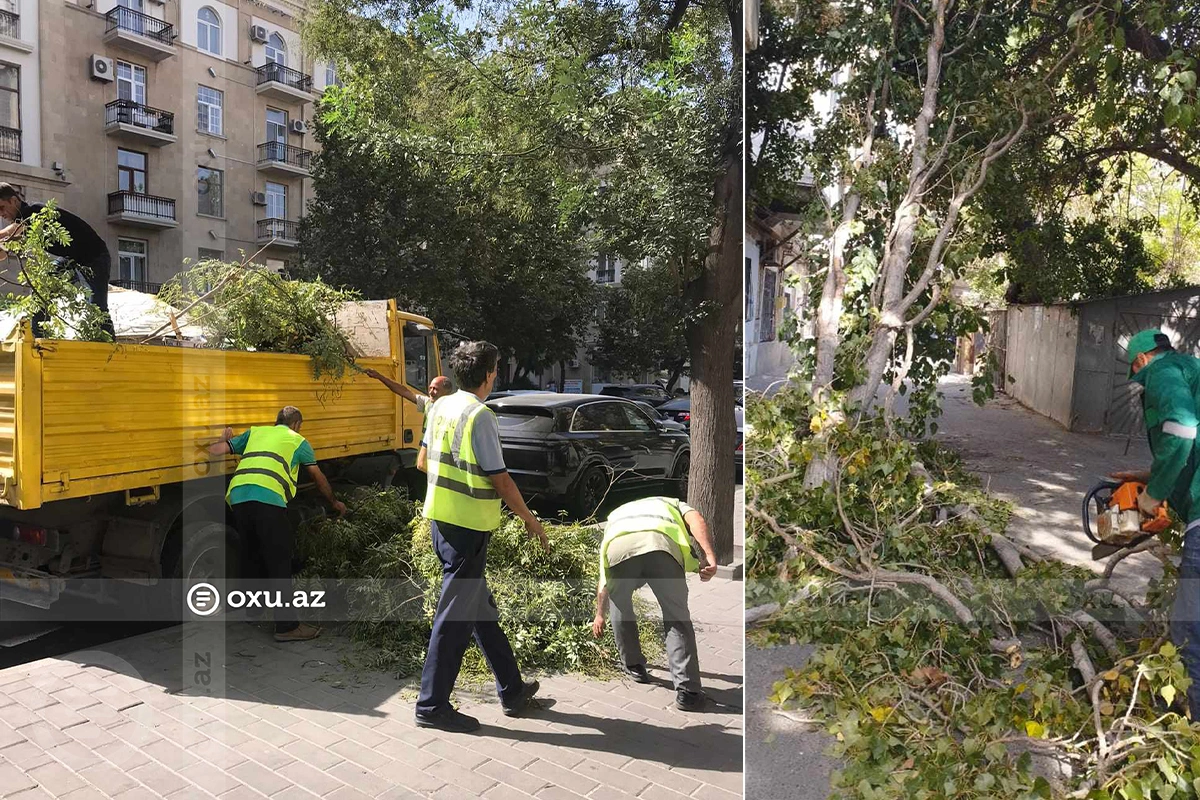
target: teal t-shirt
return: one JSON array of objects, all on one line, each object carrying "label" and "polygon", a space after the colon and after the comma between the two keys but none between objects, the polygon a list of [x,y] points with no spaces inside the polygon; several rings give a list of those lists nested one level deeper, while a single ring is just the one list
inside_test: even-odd
[{"label": "teal t-shirt", "polygon": [[[230,493],[228,501],[230,505],[252,501],[286,508],[286,501],[279,494],[264,487],[251,485],[237,486]],[[296,451],[292,460],[292,468],[316,464],[315,453],[306,439]],[[240,455],[244,453],[250,434],[248,430],[228,441],[233,453]]]}]

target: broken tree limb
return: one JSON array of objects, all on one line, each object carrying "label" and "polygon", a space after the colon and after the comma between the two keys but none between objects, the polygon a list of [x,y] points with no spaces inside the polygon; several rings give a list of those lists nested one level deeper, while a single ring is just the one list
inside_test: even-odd
[{"label": "broken tree limb", "polygon": [[1156,536],[1134,547],[1119,551],[1112,556],[1105,568],[1102,578],[1107,581],[1112,575],[1117,565],[1127,558],[1136,554],[1154,550],[1163,545]]},{"label": "broken tree limb", "polygon": [[745,613],[745,623],[748,628],[761,622],[779,612],[783,607],[777,603],[771,603],[765,605],[747,609]]},{"label": "broken tree limb", "polygon": [[1078,625],[1092,634],[1100,643],[1112,661],[1120,660],[1121,655],[1120,648],[1116,637],[1107,627],[1085,611],[1077,610],[1070,615],[1070,619]]}]

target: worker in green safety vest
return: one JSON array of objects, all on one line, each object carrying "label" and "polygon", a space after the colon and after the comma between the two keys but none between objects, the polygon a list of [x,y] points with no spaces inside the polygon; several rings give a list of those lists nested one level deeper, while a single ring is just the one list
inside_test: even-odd
[{"label": "worker in green safety vest", "polygon": [[[687,573],[698,570],[702,581],[710,580],[716,572],[716,559],[706,522],[699,512],[675,498],[651,497],[623,504],[609,515],[600,547],[599,560],[600,568],[593,633],[597,639],[603,634],[606,610],[611,603],[614,635],[626,674],[641,684],[651,682],[640,645],[633,599],[635,590],[648,584],[662,609],[668,659],[676,692],[676,706],[682,710],[695,711],[704,707],[695,634],[688,607]],[[702,565],[695,550],[697,545],[705,561]]]},{"label": "worker in green safety vest", "polygon": [[275,426],[255,426],[237,436],[227,426],[222,440],[210,446],[207,451],[214,456],[233,454],[241,456],[226,495],[240,543],[242,582],[247,593],[261,594],[248,580],[266,578],[269,582],[270,606],[275,609],[275,640],[282,642],[311,640],[321,633],[317,627],[298,622],[284,605],[292,600],[291,575],[295,531],[286,509],[296,494],[300,468],[304,468],[321,493],[339,515],[346,513],[345,505],[337,500],[327,479],[318,466],[312,447],[299,432],[303,419],[300,411],[291,405],[278,412]]},{"label": "worker in green safety vest", "polygon": [[525,682],[505,632],[500,627],[498,610],[487,583],[485,572],[487,549],[491,534],[502,523],[501,501],[523,520],[527,533],[546,550],[550,548],[542,525],[529,509],[505,466],[496,416],[483,402],[495,384],[499,354],[496,347],[486,342],[463,342],[448,359],[460,391],[441,398],[428,407],[425,431],[416,465],[427,474],[427,490],[423,513],[430,521],[432,545],[443,566],[443,581],[423,669],[415,716],[417,726],[464,733],[479,729],[480,721],[455,709],[449,701],[467,647],[474,636],[494,675],[504,715],[517,717],[526,710],[540,686],[537,680]]},{"label": "worker in green safety vest", "polygon": [[1200,719],[1200,468],[1200,450],[1197,446],[1197,431],[1200,424],[1200,359],[1174,350],[1168,336],[1158,329],[1148,329],[1136,333],[1126,345],[1130,381],[1142,387],[1143,415],[1153,459],[1149,472],[1117,472],[1112,476],[1121,481],[1135,480],[1146,484],[1146,489],[1138,497],[1139,509],[1152,517],[1163,500],[1186,524],[1175,599],[1171,612],[1171,636],[1181,653],[1192,681],[1187,693],[1192,719]]}]

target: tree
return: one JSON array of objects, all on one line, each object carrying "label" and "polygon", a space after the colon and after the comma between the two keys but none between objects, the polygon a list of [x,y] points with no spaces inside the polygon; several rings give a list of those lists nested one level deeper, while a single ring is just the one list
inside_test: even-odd
[{"label": "tree", "polygon": [[740,283],[741,138],[739,4],[730,0],[707,7],[691,1],[555,5],[539,0],[521,0],[453,9],[437,4],[325,0],[313,6],[305,34],[315,52],[349,66],[345,89],[332,93],[321,115],[332,132],[358,142],[366,152],[404,153],[417,171],[445,184],[471,186],[473,201],[492,212],[510,213],[522,220],[540,216],[563,224],[594,252],[609,252],[631,262],[647,259],[677,273],[691,313],[686,331],[691,366],[693,413],[690,502],[704,513],[716,535],[718,558],[731,560],[735,435],[732,375]]},{"label": "tree", "polygon": [[595,338],[588,349],[592,364],[601,369],[623,374],[635,374],[664,371],[669,373],[668,391],[672,390],[683,372],[688,356],[686,333],[689,310],[676,277],[662,267],[633,267],[625,271],[620,284],[602,288]]}]

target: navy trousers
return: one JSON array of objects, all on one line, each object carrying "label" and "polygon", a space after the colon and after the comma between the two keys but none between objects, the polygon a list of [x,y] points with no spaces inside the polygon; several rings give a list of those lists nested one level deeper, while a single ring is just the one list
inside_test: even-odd
[{"label": "navy trousers", "polygon": [[1200,720],[1200,527],[1188,529],[1185,534],[1175,599],[1170,617],[1171,636],[1179,650],[1192,682],[1188,692],[1189,711],[1193,720]]},{"label": "navy trousers", "polygon": [[472,635],[482,651],[496,679],[497,690],[502,702],[518,699],[523,687],[522,677],[509,641],[499,624],[499,613],[485,577],[486,555],[490,532],[477,531],[431,520],[433,546],[443,566],[443,582],[423,671],[416,712],[423,716],[434,714],[447,706]]}]

